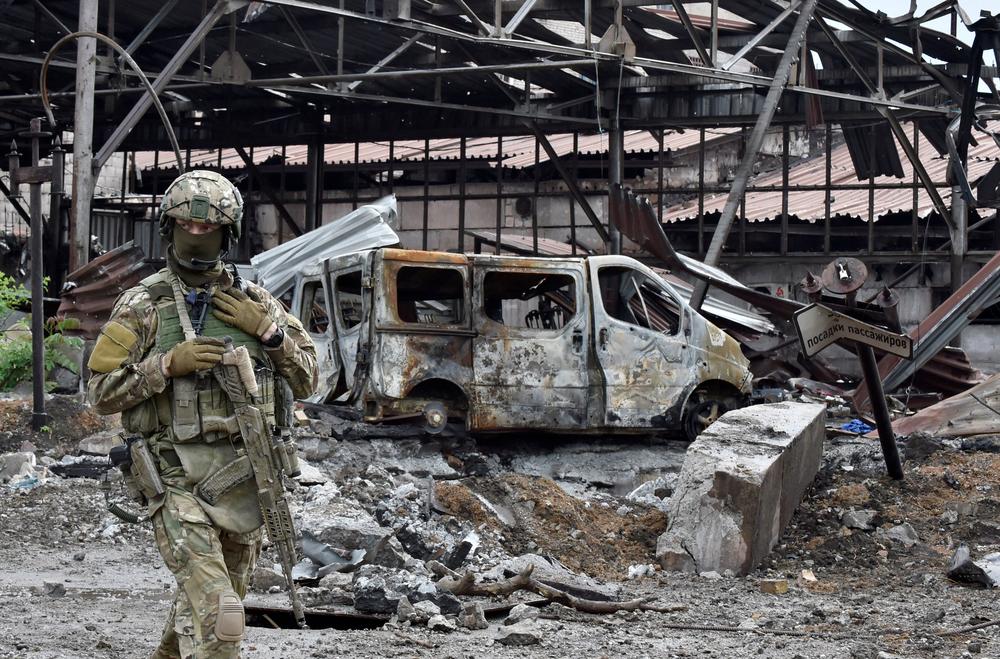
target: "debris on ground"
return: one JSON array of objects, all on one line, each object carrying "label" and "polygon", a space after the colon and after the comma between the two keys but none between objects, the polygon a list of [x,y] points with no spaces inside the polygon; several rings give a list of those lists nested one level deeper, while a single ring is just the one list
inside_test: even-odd
[{"label": "debris on ground", "polygon": [[[993,603],[980,592],[1000,555],[1000,457],[989,440],[910,436],[899,441],[907,459],[902,483],[886,479],[878,442],[821,429],[828,419],[820,406],[818,420],[822,456],[800,495],[766,495],[793,498],[784,530],[744,578],[723,567],[702,566],[698,576],[661,570],[655,557],[658,538],[668,530],[674,498],[685,492],[684,444],[649,440],[533,440],[534,450],[512,450],[510,443],[441,433],[433,438],[386,428],[361,429],[355,422],[307,407],[313,423],[297,429],[303,464],[316,471],[291,491],[305,552],[295,570],[302,599],[310,612],[370,621],[382,628],[339,630],[334,642],[320,630],[299,633],[251,626],[247,643],[256,657],[290,656],[321,643],[329,654],[375,657],[426,650],[456,655],[546,653],[683,655],[685,646],[702,648],[718,656],[897,656],[916,657],[957,656],[976,643],[981,656],[1000,655],[1000,643],[984,625],[996,618]],[[29,489],[0,486],[1,561],[9,567],[0,578],[0,605],[17,614],[19,623],[0,644],[0,657],[24,655],[17,643],[42,656],[147,656],[168,608],[172,578],[162,565],[148,525],[124,524],[104,510],[104,494],[93,476],[114,429],[99,426],[86,436],[22,435],[0,461],[19,475],[30,466],[39,482]],[[272,549],[266,545],[254,572],[248,604],[281,609],[286,587]],[[103,628],[122,617],[149,645],[121,643]],[[813,408],[808,404],[784,402],[777,409]],[[45,606],[21,603],[27,598],[45,598]],[[785,426],[769,422],[774,440]]]}]

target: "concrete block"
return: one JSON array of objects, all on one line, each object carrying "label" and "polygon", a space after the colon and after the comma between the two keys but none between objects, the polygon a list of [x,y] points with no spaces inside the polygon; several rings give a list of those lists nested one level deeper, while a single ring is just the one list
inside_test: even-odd
[{"label": "concrete block", "polygon": [[766,556],[776,543],[820,465],[825,435],[825,405],[784,402],[748,407],[728,412],[690,445],[675,490],[668,503],[670,521],[664,534],[658,539],[656,555],[663,569],[700,573],[711,571],[747,574]]}]

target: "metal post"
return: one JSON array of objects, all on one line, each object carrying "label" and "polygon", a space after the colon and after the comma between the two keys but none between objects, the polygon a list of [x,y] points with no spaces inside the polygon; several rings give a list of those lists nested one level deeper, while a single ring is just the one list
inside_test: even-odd
[{"label": "metal post", "polygon": [[[65,153],[58,133],[56,133],[51,151],[52,175],[50,190],[49,231],[48,229],[49,251],[53,258],[58,254],[61,241],[61,212],[64,195],[64,170],[65,164],[64,157]],[[53,283],[53,290],[60,290],[62,286],[62,272],[51,272]]]},{"label": "metal post", "polygon": [[[32,424],[33,430],[38,431],[51,420],[45,411],[44,386],[45,382],[44,309],[43,274],[43,241],[44,227],[42,218],[41,181],[38,177],[31,179],[29,187],[29,213],[31,217],[30,249],[31,255],[31,301],[32,365],[33,405]],[[39,139],[51,133],[41,132],[42,119],[36,118],[30,121],[30,132],[23,134],[31,138],[31,168],[38,168],[40,157]],[[12,171],[10,176],[15,177],[16,172]]]},{"label": "metal post", "polygon": [[592,0],[584,0],[584,45],[587,50],[592,49],[592,36],[591,32],[592,28]]},{"label": "metal post", "polygon": [[[575,199],[572,193],[572,188],[570,188],[569,208],[571,253],[574,257],[577,253],[576,230],[575,222],[576,212],[576,204]],[[578,149],[579,133],[573,132],[573,139],[572,176],[572,180],[578,180]]]},{"label": "metal post", "polygon": [[[953,186],[951,198],[952,223],[951,236],[950,276],[951,290],[953,294],[964,284],[963,272],[963,265],[967,250],[967,243],[968,237],[967,233],[968,219],[967,205],[959,186]],[[950,345],[957,347],[961,347],[961,333],[958,333]]]},{"label": "metal post", "polygon": [[[616,184],[621,185],[623,181],[624,137],[616,110],[613,115],[609,135],[609,189]],[[621,236],[616,226],[611,222],[609,216],[608,221],[609,247],[608,254],[621,254]]]},{"label": "metal post", "polygon": [[866,254],[870,255],[874,253],[874,235],[875,213],[875,173],[876,161],[875,157],[876,145],[876,138],[874,124],[869,129],[869,157],[868,206],[867,245]]},{"label": "metal post", "polygon": [[657,196],[657,217],[662,222],[664,203],[664,183],[663,179],[665,130],[661,128],[658,134],[658,157]]},{"label": "metal post", "polygon": [[540,182],[540,146],[539,141],[536,136],[534,147],[534,193],[531,212],[532,216],[533,255],[537,256],[539,252],[538,243],[539,236],[538,217],[538,205]]},{"label": "metal post", "polygon": [[705,127],[700,128],[699,143],[699,160],[698,187],[698,206],[697,229],[698,233],[697,240],[697,254],[701,257],[704,253],[704,212],[705,188],[706,140],[706,136]]},{"label": "metal post", "polygon": [[829,255],[831,251],[831,235],[832,187],[832,124],[827,122],[825,129],[825,178],[824,223],[824,235],[823,250],[825,255]]},{"label": "metal post", "polygon": [[458,178],[459,209],[458,218],[458,249],[459,253],[464,253],[464,243],[466,204],[466,136],[460,137],[460,146]]},{"label": "metal post", "polygon": [[710,16],[711,24],[710,60],[706,65],[710,67],[716,66],[718,55],[718,45],[719,41],[718,28],[718,18],[719,0],[712,0]]},{"label": "metal post", "polygon": [[[91,204],[94,188],[95,173],[93,167],[94,94],[96,66],[96,38],[79,38],[77,44],[74,122],[72,200],[70,231],[69,272],[74,271],[89,261]],[[96,32],[98,24],[98,0],[80,0],[78,30]]]},{"label": "metal post", "polygon": [[424,142],[423,185],[422,226],[422,249],[426,251],[428,247],[429,213],[429,180],[430,152],[429,139],[425,138]]},{"label": "metal post", "polygon": [[[754,163],[762,145],[768,128],[777,109],[783,90],[788,82],[792,67],[799,54],[799,45],[805,34],[818,0],[804,0],[797,19],[779,63],[751,135],[747,149],[738,167],[724,208],[704,260],[707,265],[717,265],[730,230],[737,209],[743,198]],[[701,307],[707,292],[707,282],[699,280],[694,289],[691,299],[691,306],[698,311]],[[717,4],[713,0],[713,10]]]},{"label": "metal post", "polygon": [[896,480],[903,480],[903,473],[891,421],[875,356],[872,347],[858,345],[858,351],[864,377],[871,393],[871,401],[882,451],[889,475]]},{"label": "metal post", "polygon": [[352,210],[357,210],[359,199],[359,168],[360,150],[359,141],[354,143],[354,160],[352,169],[353,173],[352,179]]},{"label": "metal post", "polygon": [[501,250],[501,241],[503,206],[503,201],[502,197],[503,191],[503,174],[502,170],[503,158],[503,136],[497,136],[497,166],[496,175],[497,179],[496,198],[496,232],[494,248],[494,253],[499,255]]},{"label": "metal post", "polygon": [[781,219],[781,232],[779,246],[781,256],[787,255],[789,247],[789,219],[788,215],[789,203],[789,167],[790,169],[789,154],[790,126],[787,123],[782,126],[782,196]]},{"label": "metal post", "polygon": [[308,232],[320,226],[317,211],[317,188],[319,181],[319,162],[322,158],[322,152],[319,147],[318,138],[313,138],[307,147],[306,184],[305,199],[306,208],[305,213],[305,231]]}]

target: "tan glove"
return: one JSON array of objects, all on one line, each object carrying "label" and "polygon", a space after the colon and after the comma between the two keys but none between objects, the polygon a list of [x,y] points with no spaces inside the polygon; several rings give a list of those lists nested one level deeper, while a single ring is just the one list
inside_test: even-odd
[{"label": "tan glove", "polygon": [[249,335],[260,338],[267,332],[273,322],[268,314],[266,305],[254,300],[238,289],[231,289],[227,292],[219,291],[212,296],[213,315],[228,325],[241,330]]},{"label": "tan glove", "polygon": [[225,343],[220,339],[209,337],[197,337],[197,338],[179,343],[166,353],[163,363],[163,371],[170,377],[178,377],[187,375],[197,371],[209,370],[221,361],[225,348]]}]

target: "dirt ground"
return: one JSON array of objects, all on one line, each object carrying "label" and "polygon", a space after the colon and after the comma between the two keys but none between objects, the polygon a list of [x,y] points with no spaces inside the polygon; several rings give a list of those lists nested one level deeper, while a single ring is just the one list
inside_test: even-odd
[{"label": "dirt ground", "polygon": [[[512,556],[528,551],[555,556],[568,568],[620,586],[623,598],[652,595],[660,605],[681,607],[673,613],[583,614],[555,604],[541,609],[542,642],[529,647],[509,647],[495,642],[502,617],[491,619],[489,629],[438,634],[421,627],[389,624],[377,629],[280,630],[251,627],[244,645],[244,658],[325,657],[563,657],[567,656],[690,657],[1000,657],[1000,626],[946,636],[944,632],[1000,618],[997,592],[949,581],[944,572],[957,543],[968,543],[975,557],[1000,549],[1000,454],[964,452],[949,446],[907,461],[905,482],[897,483],[885,477],[876,440],[829,438],[822,470],[771,556],[749,577],[655,573],[632,580],[625,577],[631,565],[654,563],[655,540],[666,523],[661,510],[620,498],[610,490],[576,498],[545,476],[506,473],[439,480],[434,493],[450,514],[478,525],[488,535],[494,526],[498,540]],[[97,480],[49,478],[33,489],[0,489],[0,657],[146,657],[153,650],[169,606],[174,581],[155,551],[149,526],[123,524],[106,512]],[[27,437],[0,419],[5,448],[32,438],[39,455],[59,459],[84,432],[77,422],[61,425],[46,437]],[[873,531],[849,530],[841,524],[842,513],[852,509],[876,510]],[[516,523],[498,526],[476,495],[511,506]],[[909,522],[919,539],[911,548],[887,538],[885,530]],[[761,579],[786,579],[790,590],[781,596],[760,592]],[[286,606],[283,596],[256,593],[247,603]],[[0,404],[0,418],[14,414]],[[353,450],[342,441],[338,451]]]}]

